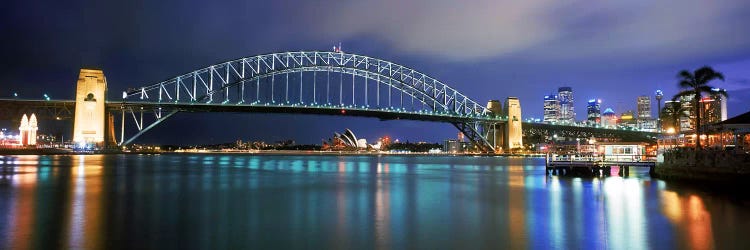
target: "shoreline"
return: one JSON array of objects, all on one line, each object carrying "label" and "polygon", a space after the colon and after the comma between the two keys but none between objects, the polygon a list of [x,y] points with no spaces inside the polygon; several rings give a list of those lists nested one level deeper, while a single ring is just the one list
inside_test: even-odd
[{"label": "shoreline", "polygon": [[509,157],[544,157],[544,154],[490,154],[468,153],[438,153],[416,152],[401,152],[397,153],[385,152],[369,152],[347,151],[323,151],[301,150],[234,150],[230,151],[222,150],[202,150],[177,152],[173,151],[141,151],[137,152],[129,151],[111,151],[105,150],[80,152],[82,151],[74,151],[67,149],[60,149],[47,148],[43,149],[0,149],[0,156],[17,155],[90,155],[121,154],[125,155],[130,154],[226,154],[249,155],[319,155],[364,156],[434,156],[438,157],[457,156],[477,156],[490,157],[494,156]]}]

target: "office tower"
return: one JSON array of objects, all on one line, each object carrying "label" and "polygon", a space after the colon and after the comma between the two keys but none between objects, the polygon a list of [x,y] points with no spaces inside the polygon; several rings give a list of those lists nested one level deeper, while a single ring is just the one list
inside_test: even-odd
[{"label": "office tower", "polygon": [[576,117],[574,109],[574,101],[573,92],[571,87],[560,87],[558,90],[558,98],[560,107],[559,118],[559,122],[565,124],[571,124],[575,123],[575,117]]},{"label": "office tower", "polygon": [[702,98],[701,101],[703,107],[701,115],[702,119],[701,124],[711,124],[726,120],[727,119],[726,108],[726,98],[720,94],[721,89],[717,88],[713,88],[711,93],[707,96]]},{"label": "office tower", "polygon": [[588,101],[587,110],[587,120],[589,125],[599,125],[601,122],[601,99],[591,99]]},{"label": "office tower", "polygon": [[651,117],[651,101],[649,96],[641,96],[637,97],[637,118],[640,119],[650,119]]},{"label": "office tower", "polygon": [[548,95],[544,96],[544,113],[543,122],[546,123],[557,123],[558,121],[559,116],[560,112],[560,108],[559,101],[556,95]]}]

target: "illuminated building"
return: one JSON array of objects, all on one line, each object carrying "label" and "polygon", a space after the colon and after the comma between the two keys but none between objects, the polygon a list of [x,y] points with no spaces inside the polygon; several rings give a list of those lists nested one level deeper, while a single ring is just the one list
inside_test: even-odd
[{"label": "illuminated building", "polygon": [[711,124],[723,121],[727,119],[726,100],[727,99],[718,92],[722,89],[714,88],[708,96],[701,99],[701,103],[703,108],[701,115],[701,124]]},{"label": "illuminated building", "polygon": [[649,96],[641,96],[637,97],[637,118],[640,119],[647,119],[651,118],[651,101]]},{"label": "illuminated building", "polygon": [[36,145],[36,136],[38,128],[37,119],[35,114],[31,114],[31,117],[29,118],[24,114],[23,114],[19,128],[20,132],[19,139],[19,143],[24,146]]},{"label": "illuminated building", "polygon": [[650,96],[638,96],[637,99],[637,111],[636,126],[640,131],[657,132],[657,120],[652,119],[651,108],[651,101]]},{"label": "illuminated building", "polygon": [[633,128],[637,127],[637,123],[633,110],[629,110],[621,114],[620,119],[619,119],[617,124],[619,125],[628,127]]},{"label": "illuminated building", "polygon": [[559,116],[560,112],[560,103],[556,95],[547,95],[545,96],[544,97],[544,111],[543,122],[546,123],[557,123],[558,121]]},{"label": "illuminated building", "polygon": [[444,141],[443,147],[443,151],[447,153],[462,153],[470,151],[472,147],[470,142],[466,142],[454,140],[455,139],[449,139]]},{"label": "illuminated building", "polygon": [[617,124],[617,117],[615,113],[611,108],[607,108],[602,114],[602,119],[601,117],[602,126],[603,126],[607,128],[615,128]]},{"label": "illuminated building", "polygon": [[330,145],[324,145],[324,148],[332,149],[355,148],[367,148],[367,143],[366,139],[357,139],[354,133],[349,129],[345,129],[344,133],[334,132],[334,136],[330,140]]},{"label": "illuminated building", "polygon": [[106,80],[102,70],[86,69],[81,69],[78,80],[76,90],[76,100],[73,139],[76,144],[96,144],[100,145],[104,143],[105,131],[105,111],[106,89],[107,89]]},{"label": "illuminated building", "polygon": [[694,96],[690,95],[688,96],[681,96],[679,100],[681,107],[687,110],[688,116],[680,116],[680,131],[686,131],[693,130],[695,127],[696,112],[693,108],[693,102]]},{"label": "illuminated building", "polygon": [[661,114],[661,127],[663,131],[668,131],[679,132],[681,129],[681,123],[682,117],[685,117],[687,115],[685,113],[681,114],[674,114],[673,111],[679,111],[681,107],[681,103],[677,101],[665,101],[664,113]]},{"label": "illuminated building", "polygon": [[589,125],[599,125],[601,122],[601,99],[591,99],[588,101],[587,110],[587,120]]},{"label": "illuminated building", "polygon": [[574,101],[573,92],[571,87],[560,87],[558,90],[558,97],[560,108],[559,118],[558,119],[560,123],[567,124],[571,124],[575,123],[575,119],[576,115],[574,109]]}]

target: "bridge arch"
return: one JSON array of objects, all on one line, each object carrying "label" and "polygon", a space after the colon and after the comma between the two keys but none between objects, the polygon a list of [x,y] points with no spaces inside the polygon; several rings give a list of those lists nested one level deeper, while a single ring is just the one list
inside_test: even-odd
[{"label": "bridge arch", "polygon": [[[127,144],[163,120],[180,111],[185,111],[185,105],[200,105],[269,106],[282,107],[300,105],[313,108],[363,109],[371,112],[410,113],[439,116],[452,123],[483,151],[493,151],[495,146],[487,140],[487,135],[484,131],[488,123],[504,122],[502,118],[494,115],[487,108],[451,87],[432,77],[408,67],[385,60],[349,53],[317,51],[299,51],[275,53],[246,57],[209,66],[171,78],[161,82],[127,90],[122,95],[131,105],[140,103],[158,108],[155,122],[148,126],[138,123],[139,133],[127,140],[121,140],[120,145]],[[339,98],[331,98],[331,73],[339,82],[338,86],[334,83],[333,89],[338,91]],[[318,82],[325,73],[326,98],[322,99],[323,84]],[[393,91],[399,96],[401,102],[394,103]],[[411,100],[411,106],[403,103],[404,95]],[[345,86],[347,91],[347,103],[342,99]],[[286,92],[282,101],[279,95],[277,91]],[[344,85],[344,76],[347,77],[347,86]],[[165,115],[160,112],[167,108]],[[290,75],[294,82],[290,85]],[[277,78],[281,86],[276,85]],[[289,98],[290,91],[293,98]]]}]

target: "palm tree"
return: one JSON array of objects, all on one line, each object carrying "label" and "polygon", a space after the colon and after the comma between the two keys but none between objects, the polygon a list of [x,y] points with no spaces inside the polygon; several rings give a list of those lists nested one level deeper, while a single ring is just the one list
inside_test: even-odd
[{"label": "palm tree", "polygon": [[[692,97],[692,107],[696,112],[695,129],[697,137],[696,140],[696,148],[701,148],[700,142],[701,128],[701,112],[702,108],[699,105],[703,93],[711,93],[716,91],[712,91],[713,87],[707,85],[708,83],[717,79],[724,81],[724,77],[722,73],[716,71],[708,66],[704,66],[692,72],[687,70],[683,70],[678,73],[679,86],[685,89],[674,96],[672,100],[676,100],[682,97]],[[728,97],[727,93],[721,89],[718,93],[726,97]]]}]

